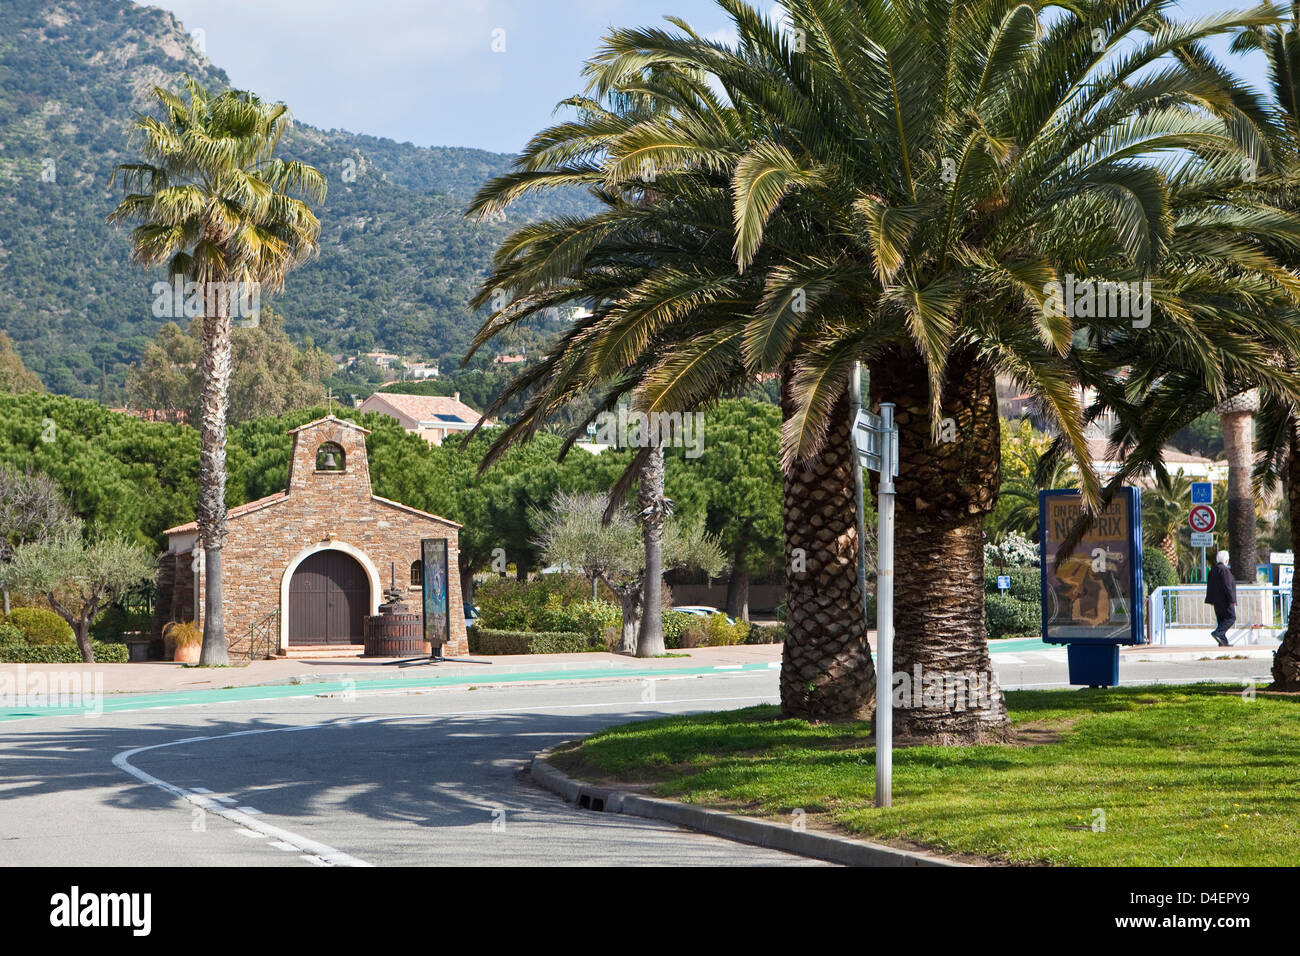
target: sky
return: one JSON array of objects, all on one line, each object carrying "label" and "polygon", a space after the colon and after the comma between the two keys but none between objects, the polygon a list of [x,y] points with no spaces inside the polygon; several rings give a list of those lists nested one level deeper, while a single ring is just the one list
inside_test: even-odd
[{"label": "sky", "polygon": [[[190,31],[201,30],[201,42],[210,60],[227,72],[233,85],[288,104],[296,119],[324,129],[338,128],[426,146],[462,146],[516,153],[535,132],[552,122],[557,102],[583,90],[582,66],[611,26],[661,26],[665,14],[679,15],[698,31],[724,40],[731,35],[726,14],[711,0],[152,0],[150,4],[173,12]],[[1200,17],[1226,8],[1251,6],[1247,0],[1182,0],[1183,16]],[[1235,70],[1262,86],[1265,79],[1261,60],[1235,59]],[[774,5],[766,0],[756,0],[760,10]]]}]

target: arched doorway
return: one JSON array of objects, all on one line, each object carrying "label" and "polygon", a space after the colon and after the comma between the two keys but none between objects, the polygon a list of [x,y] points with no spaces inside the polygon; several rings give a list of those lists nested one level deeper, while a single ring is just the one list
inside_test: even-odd
[{"label": "arched doorway", "polygon": [[359,644],[363,642],[363,625],[370,608],[370,584],[365,568],[355,559],[341,550],[325,549],[314,553],[303,559],[294,571],[290,582],[288,608],[288,640],[290,644]]}]

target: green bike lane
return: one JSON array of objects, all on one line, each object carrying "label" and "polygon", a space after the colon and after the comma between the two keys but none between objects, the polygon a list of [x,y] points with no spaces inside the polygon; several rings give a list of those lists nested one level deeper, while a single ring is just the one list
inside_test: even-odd
[{"label": "green bike lane", "polygon": [[[60,705],[0,707],[0,723],[85,712],[88,716],[129,711],[294,698],[379,693],[405,693],[456,687],[475,687],[508,684],[682,678],[780,670],[779,660],[754,663],[670,666],[544,667],[494,672],[427,674],[409,677],[315,679],[185,691],[96,694],[93,690],[72,696],[74,702]],[[3,687],[7,672],[0,672],[0,701],[17,697],[42,699],[60,693],[54,687],[35,685]],[[1053,649],[1035,638],[992,642],[991,654]],[[42,672],[31,672],[31,678]]]}]

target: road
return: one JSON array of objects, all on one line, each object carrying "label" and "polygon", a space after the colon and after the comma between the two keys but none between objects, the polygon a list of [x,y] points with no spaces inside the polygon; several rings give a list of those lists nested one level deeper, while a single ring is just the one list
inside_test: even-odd
[{"label": "road", "polygon": [[[66,715],[0,722],[0,865],[173,865],[302,866],[357,865],[808,865],[813,861],[702,835],[640,818],[584,812],[533,786],[522,770],[533,753],[549,745],[636,718],[734,708],[777,700],[777,672],[768,668],[675,678],[468,686],[405,693],[339,694],[110,712],[96,718]],[[1237,683],[1267,675],[1267,660],[1125,660],[1121,674],[1125,683],[1178,682],[1211,678]],[[1066,678],[1063,651],[995,653],[998,676],[1007,688],[1063,686]]]}]

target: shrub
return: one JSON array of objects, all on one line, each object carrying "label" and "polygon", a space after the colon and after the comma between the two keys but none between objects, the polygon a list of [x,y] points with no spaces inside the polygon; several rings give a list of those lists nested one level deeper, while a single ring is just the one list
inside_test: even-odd
[{"label": "shrub", "polygon": [[1039,546],[1024,536],[1016,532],[1009,532],[995,544],[989,543],[984,545],[985,565],[1003,567],[1024,567],[1037,566],[1039,562]]},{"label": "shrub", "polygon": [[746,644],[759,644],[782,643],[787,635],[787,630],[784,624],[778,624],[772,625],[753,625],[745,641]]},{"label": "shrub", "polygon": [[173,621],[164,626],[162,633],[165,651],[169,658],[176,647],[189,646],[202,643],[203,637],[202,631],[193,621],[181,622]]},{"label": "shrub", "polygon": [[0,621],[0,644],[26,644],[27,642],[23,632],[16,625]]},{"label": "shrub", "polygon": [[1156,587],[1171,586],[1179,583],[1177,574],[1164,553],[1157,549],[1144,549],[1142,559],[1143,576],[1145,593],[1148,597]]},{"label": "shrub", "polygon": [[663,614],[663,632],[666,649],[679,649],[683,647],[682,640],[683,633],[694,622],[700,620],[694,615],[680,611],[668,611]]},{"label": "shrub", "polygon": [[618,605],[607,601],[588,600],[572,605],[567,609],[571,616],[574,625],[570,628],[555,628],[555,630],[572,630],[583,634],[589,646],[604,650],[604,632],[611,626],[617,627],[621,621],[621,611]]},{"label": "shrub", "polygon": [[[1035,567],[1011,567],[1002,572],[1010,578],[1009,596],[1018,600],[1038,604],[1040,600],[1041,588],[1041,571]],[[985,567],[985,594],[990,595],[1004,595],[997,587],[997,579],[999,572],[995,567]]]},{"label": "shrub", "polygon": [[75,633],[69,624],[53,611],[41,608],[14,608],[5,619],[6,622],[17,626],[23,633],[28,644],[35,646],[42,646],[66,644],[75,644]]},{"label": "shrub", "polygon": [[706,625],[706,646],[732,646],[745,643],[751,628],[751,623],[739,620],[734,623],[728,623],[726,615],[721,613],[710,615]]},{"label": "shrub", "polygon": [[576,632],[525,632],[488,629],[476,625],[468,631],[469,650],[471,654],[494,655],[564,653],[575,653],[587,650],[587,639],[584,634]]},{"label": "shrub", "polygon": [[1028,635],[1041,633],[1041,609],[1039,604],[1018,600],[1013,597],[994,594],[985,596],[986,623],[987,635],[991,639],[1015,635]]},{"label": "shrub", "polygon": [[687,624],[681,635],[680,644],[681,649],[690,649],[707,645],[709,634],[707,625],[702,619],[698,618],[694,621]]},{"label": "shrub", "polygon": [[[64,643],[44,645],[19,644],[0,642],[0,663],[50,663],[67,664],[82,663],[81,653],[77,645]],[[92,652],[96,663],[126,663],[128,659],[128,648],[123,644],[92,642]]]},{"label": "shrub", "polygon": [[554,630],[556,625],[565,625],[561,629],[567,630],[573,625],[566,615],[569,606],[591,600],[591,584],[580,574],[547,574],[526,582],[508,578],[492,579],[476,586],[475,597],[480,613],[478,625],[490,629],[521,631],[541,631]]},{"label": "shrub", "polygon": [[104,642],[123,642],[129,632],[142,632],[149,635],[152,628],[152,614],[148,612],[128,612],[115,604],[99,615],[91,626],[91,637]]}]

